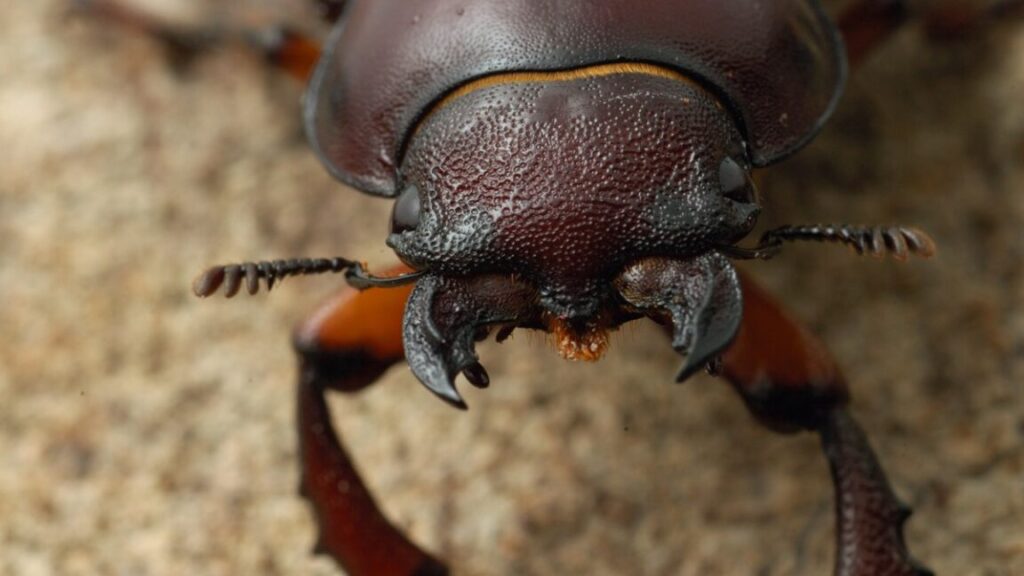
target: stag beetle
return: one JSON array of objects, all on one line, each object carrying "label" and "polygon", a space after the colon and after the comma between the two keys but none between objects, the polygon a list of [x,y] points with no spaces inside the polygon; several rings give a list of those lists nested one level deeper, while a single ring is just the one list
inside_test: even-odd
[{"label": "stag beetle", "polygon": [[[664,327],[684,360],[678,382],[705,368],[731,382],[756,418],[775,431],[818,431],[834,476],[837,507],[836,575],[931,574],[909,557],[901,530],[910,511],[896,499],[863,433],[846,409],[849,397],[844,378],[824,347],[750,279],[736,271],[732,259],[771,259],[786,241],[813,240],[844,243],[859,253],[931,256],[936,248],[926,233],[906,226],[796,225],[768,230],[753,247],[740,245],[756,225],[762,205],[750,171],[777,163],[807,144],[829,119],[841,95],[849,68],[911,16],[903,1],[855,0],[835,24],[815,0],[680,0],[533,2],[527,0],[321,1],[326,16],[337,21],[324,47],[288,31],[256,39],[272,61],[299,77],[311,77],[304,118],[311,145],[335,178],[366,193],[395,200],[388,244],[404,264],[386,275],[372,275],[362,263],[345,258],[284,260],[212,267],[192,286],[196,295],[251,293],[291,275],[341,272],[354,288],[328,303],[299,328],[294,339],[300,362],[298,400],[304,495],[312,502],[320,528],[318,547],[351,574],[447,574],[447,566],[414,544],[380,512],[340,443],[323,396],[326,390],[361,391],[402,358],[427,389],[457,408],[467,407],[453,382],[460,373],[478,388],[491,383],[473,344],[494,332],[500,342],[519,327],[549,332],[561,356],[573,360],[598,360],[617,326],[646,316]],[[939,20],[951,31],[994,14],[994,10]],[[95,4],[130,20],[145,20],[109,2]],[[999,9],[1020,7],[1013,0],[996,4]]]},{"label": "stag beetle", "polygon": [[767,232],[755,250],[735,246],[755,226],[760,209],[750,171],[781,160],[810,141],[830,115],[846,81],[847,65],[839,34],[815,2],[665,2],[592,4],[536,7],[527,3],[353,3],[337,25],[311,83],[305,114],[311,144],[333,176],[365,193],[396,198],[388,244],[414,272],[386,280],[372,277],[353,261],[282,261],[213,268],[196,283],[196,294],[211,295],[226,279],[233,295],[244,275],[250,292],[287,275],[342,270],[360,288],[417,282],[403,321],[404,352],[414,374],[434,393],[455,406],[465,407],[452,379],[461,372],[478,386],[488,380],[472,348],[473,335],[483,326],[527,327],[553,331],[560,354],[569,359],[598,359],[606,347],[608,329],[645,315],[673,325],[673,346],[687,358],[676,379],[681,381],[712,361],[735,337],[743,317],[740,281],[728,258],[769,258],[784,240],[807,238],[847,242],[862,252],[931,255],[931,239],[914,228],[788,227]]}]

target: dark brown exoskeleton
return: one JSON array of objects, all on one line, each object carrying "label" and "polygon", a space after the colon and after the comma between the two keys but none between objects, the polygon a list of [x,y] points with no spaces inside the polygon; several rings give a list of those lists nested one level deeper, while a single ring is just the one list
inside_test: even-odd
[{"label": "dark brown exoskeleton", "polygon": [[[306,104],[307,131],[315,149],[335,177],[369,194],[395,199],[389,244],[405,264],[389,276],[372,276],[361,264],[344,258],[251,263],[211,268],[196,281],[196,294],[254,292],[289,275],[334,271],[365,292],[347,291],[315,313],[294,338],[300,358],[299,425],[305,495],[311,500],[320,524],[320,548],[357,576],[445,574],[446,567],[407,539],[380,513],[337,438],[323,397],[325,390],[358,391],[404,357],[420,382],[451,405],[465,406],[453,382],[459,373],[480,388],[490,384],[473,343],[493,329],[501,341],[517,327],[548,331],[564,358],[590,360],[602,356],[612,329],[645,316],[667,327],[674,348],[686,358],[677,381],[705,367],[729,380],[758,419],[777,431],[819,431],[836,482],[838,576],[929,575],[908,556],[901,531],[909,511],[897,501],[864,436],[847,411],[848,389],[836,365],[820,343],[751,280],[737,272],[730,260],[772,257],[786,240],[814,239],[846,243],[860,253],[931,256],[935,248],[927,235],[910,227],[790,226],[768,231],[752,249],[737,245],[754,228],[761,208],[750,171],[778,162],[810,141],[829,117],[842,91],[849,61],[857,62],[909,15],[902,1],[855,0],[835,26],[815,0],[626,0],[537,2],[529,0],[335,0],[320,3],[337,23],[315,68],[317,45],[288,33],[261,40],[274,60],[300,77],[313,73]],[[966,27],[990,13],[981,11],[952,23]],[[1020,1],[996,3],[1000,10],[1020,9]]]}]

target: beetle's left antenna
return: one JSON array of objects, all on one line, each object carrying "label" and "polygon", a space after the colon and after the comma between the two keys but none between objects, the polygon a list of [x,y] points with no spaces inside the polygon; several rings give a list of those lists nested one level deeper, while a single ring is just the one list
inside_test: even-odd
[{"label": "beetle's left antenna", "polygon": [[410,284],[422,276],[424,272],[415,272],[392,277],[380,277],[369,274],[362,263],[336,257],[337,258],[295,259],[254,262],[249,262],[211,267],[198,276],[193,283],[193,292],[196,296],[204,298],[214,294],[224,285],[224,297],[232,297],[239,292],[243,284],[250,295],[256,294],[259,290],[261,280],[265,282],[267,291],[271,290],[276,283],[290,276],[312,275],[328,273],[345,273],[346,281],[354,287],[361,289],[376,287],[386,288]]}]

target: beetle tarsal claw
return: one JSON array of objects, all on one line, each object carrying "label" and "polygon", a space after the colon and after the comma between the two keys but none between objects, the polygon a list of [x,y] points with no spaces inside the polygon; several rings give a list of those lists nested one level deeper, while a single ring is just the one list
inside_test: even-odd
[{"label": "beetle tarsal claw", "polygon": [[418,281],[408,301],[403,322],[403,335],[406,358],[412,372],[429,390],[453,406],[464,409],[466,405],[454,384],[455,377],[461,373],[474,386],[484,388],[490,385],[489,376],[479,361],[474,347],[479,328],[497,323],[517,323],[528,320],[534,313],[535,290],[504,278],[486,277],[467,279],[448,279],[435,275],[426,275]]},{"label": "beetle tarsal claw", "polygon": [[668,316],[673,328],[673,348],[687,357],[676,378],[676,382],[682,382],[714,360],[733,340],[739,328],[743,313],[742,295],[736,271],[723,255],[710,253],[694,259],[685,261],[662,258],[645,259],[631,265],[616,280],[615,286],[626,301],[640,311],[652,316]]}]

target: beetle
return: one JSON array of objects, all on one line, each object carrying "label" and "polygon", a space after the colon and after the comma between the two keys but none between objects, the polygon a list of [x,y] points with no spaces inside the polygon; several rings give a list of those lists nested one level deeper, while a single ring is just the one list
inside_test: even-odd
[{"label": "beetle", "polygon": [[[443,573],[445,566],[407,540],[380,514],[333,435],[323,397],[325,389],[359,390],[402,356],[429,390],[456,407],[466,407],[452,381],[458,373],[482,388],[490,383],[472,344],[492,328],[502,340],[516,327],[550,331],[564,358],[595,360],[606,348],[610,329],[646,316],[669,328],[673,346],[686,357],[679,380],[706,366],[732,382],[757,417],[777,430],[808,429],[820,432],[836,478],[840,542],[836,574],[927,573],[907,556],[900,529],[907,511],[896,501],[860,430],[843,407],[849,398],[844,381],[826,352],[767,295],[734,269],[729,259],[771,257],[787,239],[843,241],[861,252],[930,255],[934,248],[926,234],[909,227],[797,226],[768,231],[753,249],[736,244],[752,231],[760,208],[749,170],[778,162],[811,140],[833,111],[847,71],[840,29],[854,61],[906,17],[899,2],[862,2],[846,13],[837,30],[815,2],[649,2],[643,11],[623,2],[539,7],[523,3],[408,3],[380,0],[329,5],[340,18],[312,82],[306,117],[313,145],[333,175],[359,190],[395,199],[390,245],[408,267],[395,276],[371,276],[360,263],[345,258],[251,263],[211,268],[196,281],[195,292],[206,297],[225,285],[229,295],[295,274],[342,270],[352,286],[375,289],[332,302],[302,327],[295,338],[301,361],[300,426],[306,491],[319,517],[322,547],[352,574]],[[285,61],[300,39],[285,38],[277,52]]]}]

